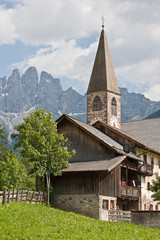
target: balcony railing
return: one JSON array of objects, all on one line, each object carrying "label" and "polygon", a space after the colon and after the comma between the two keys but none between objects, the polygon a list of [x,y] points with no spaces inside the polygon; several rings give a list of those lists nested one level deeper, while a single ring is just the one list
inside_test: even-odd
[{"label": "balcony railing", "polygon": [[121,188],[121,196],[123,197],[127,197],[138,198],[139,196],[139,189],[138,188],[125,185],[126,186],[122,185]]},{"label": "balcony railing", "polygon": [[140,168],[141,174],[147,175],[151,176],[149,175],[153,175],[153,166],[148,164],[146,164],[141,167]]}]

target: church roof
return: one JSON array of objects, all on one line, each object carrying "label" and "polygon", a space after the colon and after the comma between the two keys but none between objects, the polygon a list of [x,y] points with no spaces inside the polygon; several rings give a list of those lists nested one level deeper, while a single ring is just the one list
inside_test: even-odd
[{"label": "church roof", "polygon": [[157,118],[153,119],[148,119],[132,121],[128,122],[124,122],[121,124],[122,130],[137,137],[141,142],[142,143],[149,147],[158,152],[160,152],[160,118]]},{"label": "church roof", "polygon": [[89,84],[87,93],[101,91],[107,90],[115,93],[120,94],[120,92],[117,81],[115,73],[114,68],[112,61],[111,56],[108,45],[107,40],[107,38],[104,29],[102,29],[97,52],[93,68]]},{"label": "church roof", "polygon": [[127,156],[119,156],[114,158],[98,161],[93,161],[81,162],[77,162],[71,163],[71,165],[67,168],[60,170],[63,172],[77,172],[94,171],[110,171],[121,163],[126,157]]}]

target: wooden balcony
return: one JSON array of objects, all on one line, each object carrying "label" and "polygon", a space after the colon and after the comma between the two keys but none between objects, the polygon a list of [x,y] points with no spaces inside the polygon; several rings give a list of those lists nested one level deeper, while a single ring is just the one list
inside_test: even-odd
[{"label": "wooden balcony", "polygon": [[148,164],[146,164],[142,166],[141,165],[140,170],[142,175],[146,175],[149,176],[153,175],[153,166]]},{"label": "wooden balcony", "polygon": [[139,189],[138,188],[125,185],[122,185],[121,188],[121,197],[134,198],[136,198],[136,200],[139,196]]}]

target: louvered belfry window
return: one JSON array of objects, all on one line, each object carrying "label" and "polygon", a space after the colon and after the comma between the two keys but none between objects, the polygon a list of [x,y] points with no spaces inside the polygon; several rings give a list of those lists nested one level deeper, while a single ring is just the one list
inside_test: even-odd
[{"label": "louvered belfry window", "polygon": [[99,96],[96,96],[93,101],[93,108],[92,106],[93,111],[100,111],[102,107],[101,104],[102,106],[101,100]]},{"label": "louvered belfry window", "polygon": [[112,98],[111,107],[111,114],[117,116],[117,103],[115,98]]}]

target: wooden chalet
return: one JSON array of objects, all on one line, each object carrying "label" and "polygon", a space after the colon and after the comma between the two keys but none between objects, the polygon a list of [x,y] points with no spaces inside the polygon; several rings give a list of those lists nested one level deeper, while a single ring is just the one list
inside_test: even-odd
[{"label": "wooden chalet", "polygon": [[76,149],[76,155],[69,161],[70,165],[67,169],[62,169],[62,176],[52,177],[53,188],[57,188],[57,194],[53,203],[54,207],[71,211],[104,220],[108,220],[108,211],[115,209],[120,210],[145,210],[158,209],[157,202],[154,202],[149,191],[149,187],[154,177],[153,173],[159,171],[160,150],[145,139],[145,132],[142,134],[135,134],[136,124],[129,125],[129,123],[121,123],[121,114],[120,93],[104,29],[103,25],[95,60],[87,92],[87,123],[82,122],[67,115],[62,115],[57,121],[58,132],[68,138],[67,146],[69,150]]},{"label": "wooden chalet", "polygon": [[70,167],[62,170],[62,176],[52,177],[53,187],[57,189],[58,193],[54,201],[54,207],[72,211],[94,217],[103,219],[104,212],[106,217],[106,210],[115,209],[131,210],[132,209],[139,209],[140,199],[140,176],[139,167],[142,161],[133,153],[126,153],[122,144],[119,143],[94,127],[66,115],[62,115],[57,121],[58,132],[62,134],[69,139],[67,145],[69,150],[74,149],[76,150],[76,155],[70,161]]}]

